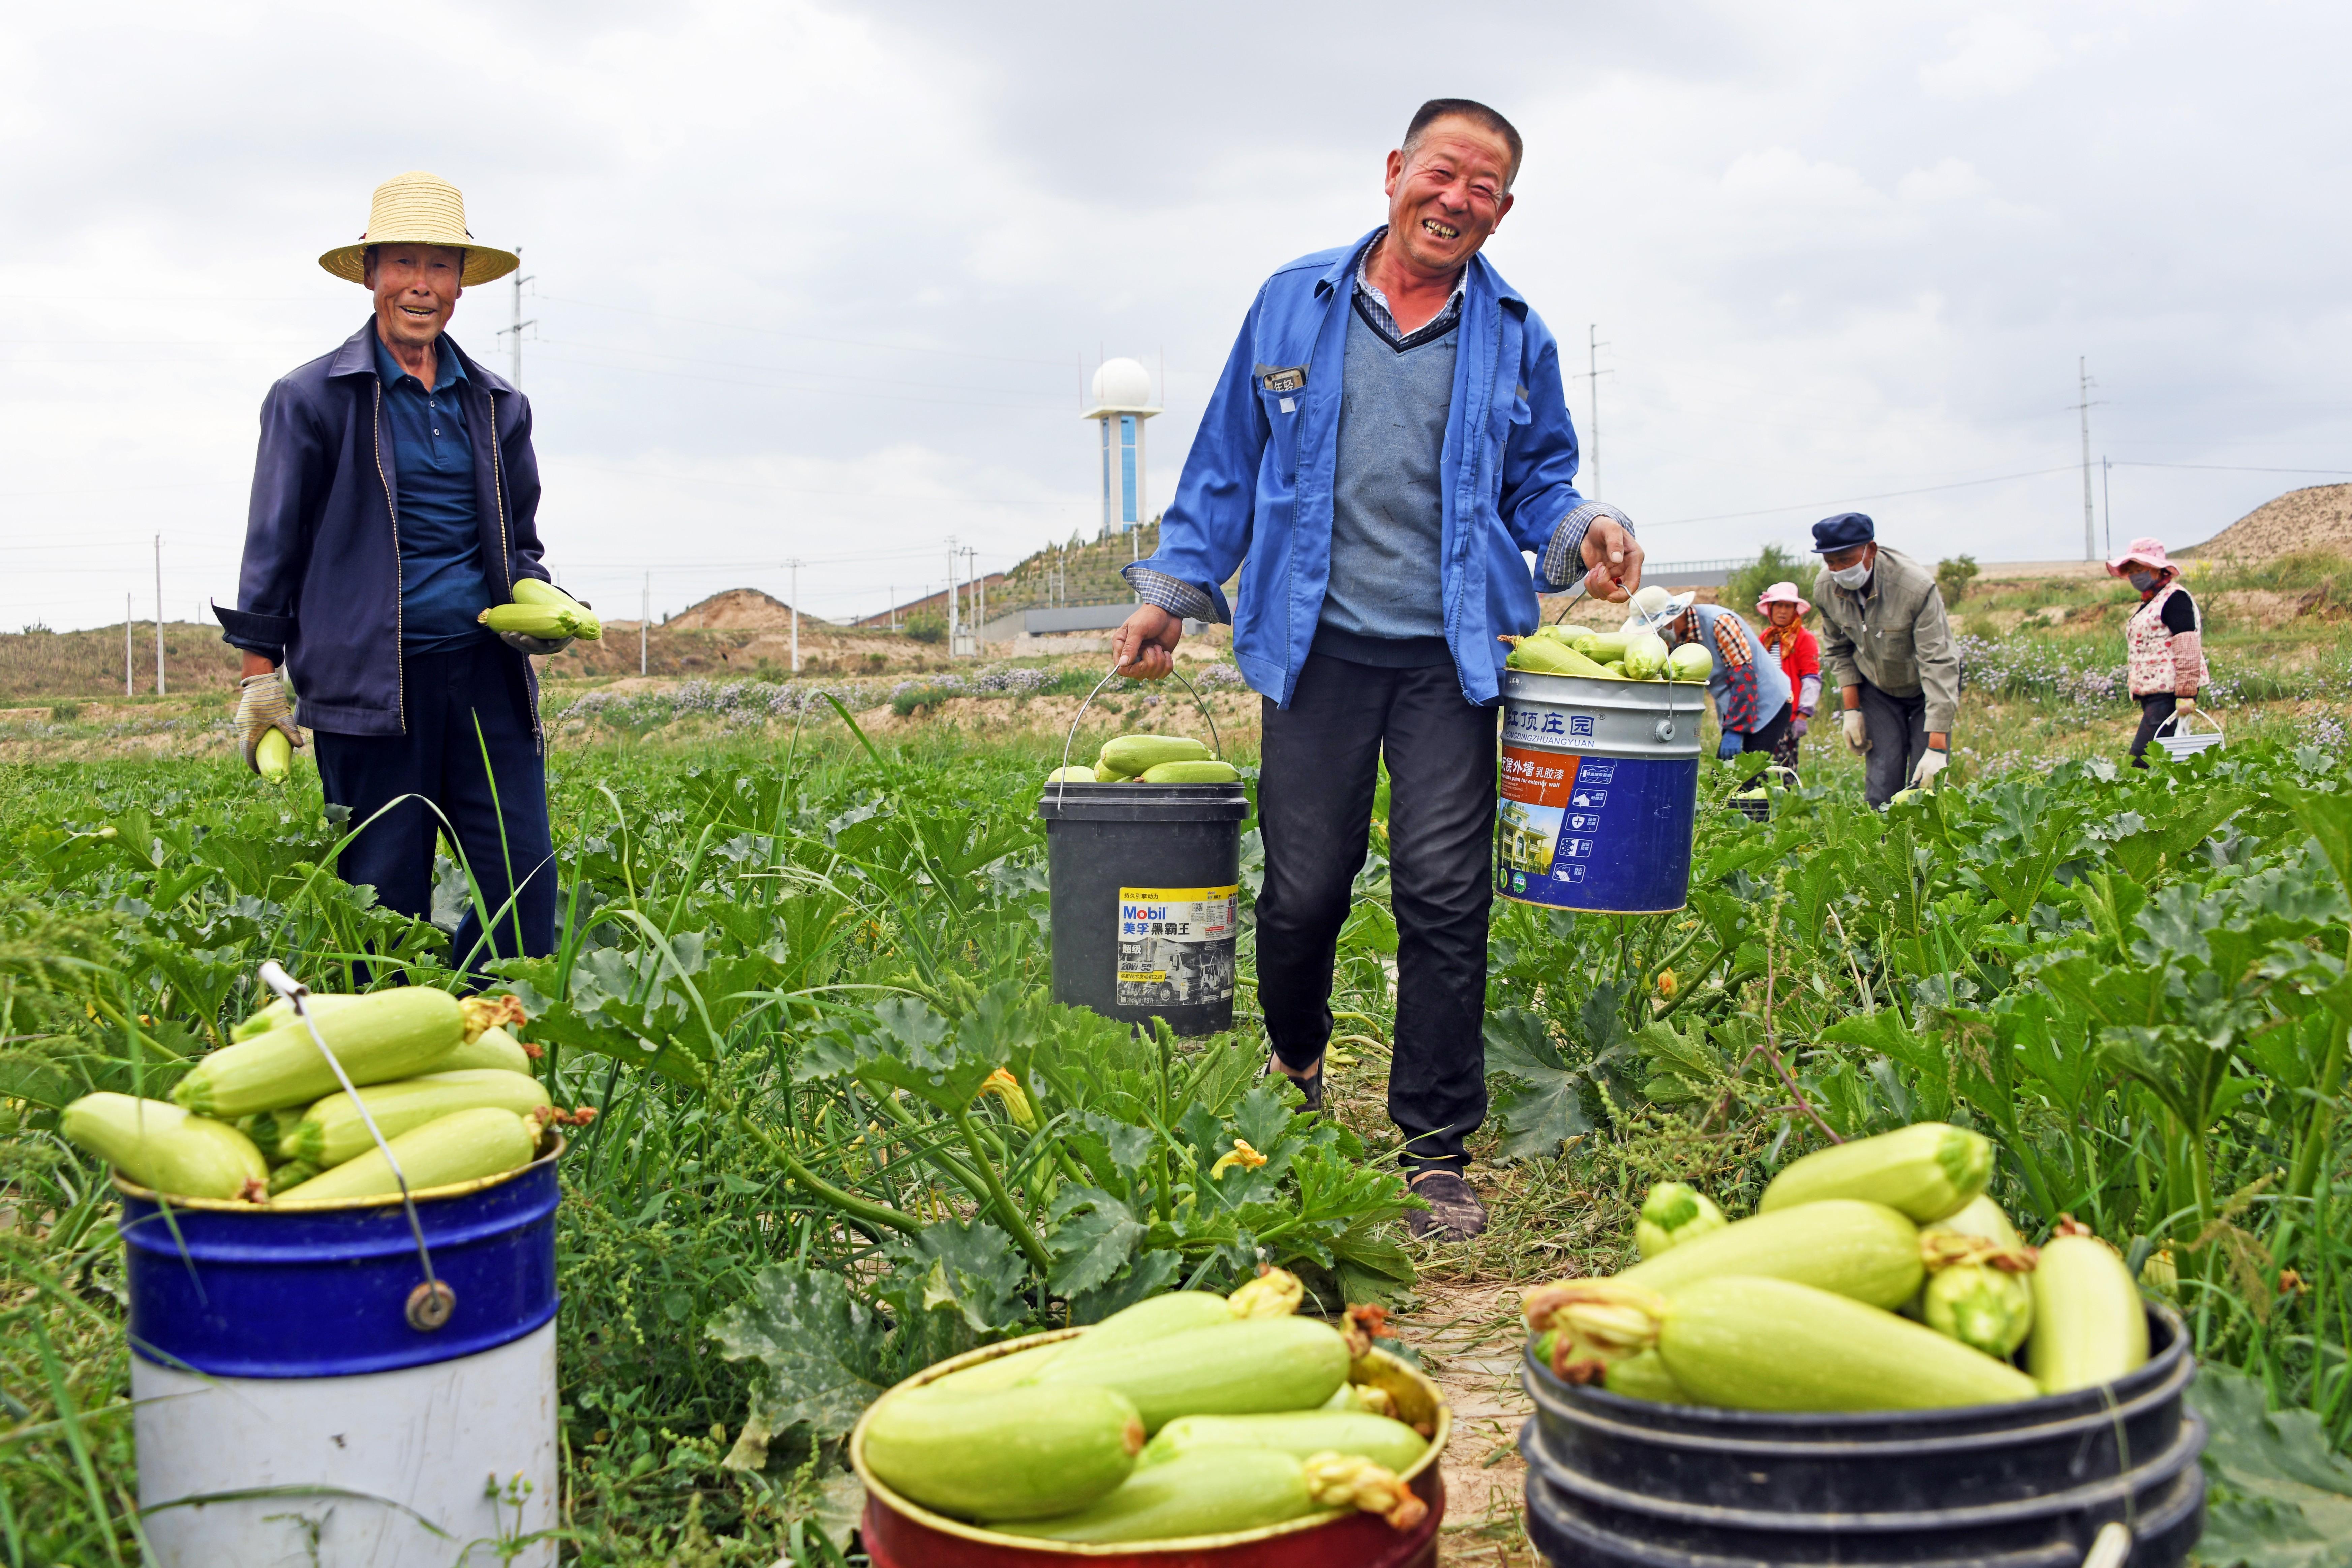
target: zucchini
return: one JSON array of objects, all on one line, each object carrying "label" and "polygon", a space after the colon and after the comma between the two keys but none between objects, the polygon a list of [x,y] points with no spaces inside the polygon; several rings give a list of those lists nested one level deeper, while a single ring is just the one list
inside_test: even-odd
[{"label": "zucchini", "polygon": [[177,1105],[105,1090],[80,1097],[64,1108],[59,1130],[71,1143],[104,1160],[131,1182],[169,1196],[222,1200],[236,1198],[267,1184],[268,1167],[252,1141],[232,1125],[195,1115]]},{"label": "zucchini", "polygon": [[[361,1089],[359,1098],[386,1140],[456,1111],[488,1106],[500,1107],[520,1116],[551,1106],[550,1098],[536,1078],[496,1068],[439,1071]],[[277,1153],[283,1159],[306,1161],[322,1170],[333,1168],[375,1146],[352,1095],[338,1091],[320,1100],[282,1132]]]},{"label": "zucchini", "polygon": [[1100,782],[1113,782],[1138,777],[1154,766],[1172,762],[1213,760],[1209,748],[1199,741],[1187,737],[1141,733],[1118,736],[1102,745],[1094,767]]},{"label": "zucchini", "polygon": [[531,1074],[534,1064],[529,1050],[503,1028],[492,1026],[436,1063],[435,1071],[441,1072],[484,1068],[497,1068],[522,1074]]},{"label": "zucchini", "polygon": [[1395,1400],[1385,1388],[1350,1381],[1342,1384],[1318,1409],[1325,1411],[1356,1412],[1393,1417],[1396,1413]]},{"label": "zucchini", "polygon": [[1853,1199],[1884,1204],[1925,1225],[1954,1215],[1984,1191],[1992,1173],[1992,1147],[1984,1135],[1939,1122],[1921,1122],[1895,1131],[1822,1149],[1791,1163],[1768,1185],[1759,1204],[1759,1214],[1832,1199]]},{"label": "zucchini", "polygon": [[1055,1518],[989,1521],[992,1528],[1008,1534],[1074,1542],[1160,1542],[1246,1531],[1304,1517],[1318,1510],[1302,1461],[1287,1453],[1264,1447],[1205,1447],[1158,1464],[1139,1466],[1118,1488],[1087,1508]]},{"label": "zucchini", "polygon": [[1218,759],[1181,760],[1155,764],[1139,775],[1140,782],[1159,784],[1227,784],[1238,782],[1241,775],[1232,764]]},{"label": "zucchini", "polygon": [[318,1167],[303,1161],[291,1161],[279,1164],[271,1170],[268,1183],[268,1196],[274,1198],[321,1173]]},{"label": "zucchini", "polygon": [[274,784],[284,783],[290,775],[292,757],[291,744],[283,731],[274,726],[266,730],[256,744],[255,752],[257,772],[263,780]]},{"label": "zucchini", "polygon": [[[357,1087],[407,1077],[434,1068],[464,1040],[466,1014],[456,997],[431,987],[411,986],[372,994],[314,1015],[318,1034]],[[320,1053],[309,1026],[298,1022],[221,1048],[203,1058],[172,1091],[173,1101],[197,1114],[225,1119],[315,1100],[341,1088],[332,1068]]]},{"label": "zucchini", "polygon": [[1780,1279],[1729,1277],[1703,1281],[1667,1299],[1656,1337],[1657,1349],[1675,1382],[1702,1404],[1756,1410],[1833,1412],[1939,1408],[2025,1400],[2038,1394],[2033,1380],[2001,1362],[1900,1317],[1826,1291]]},{"label": "zucchini", "polygon": [[2148,1356],[2147,1313],[2140,1294],[2123,1260],[2105,1243],[2086,1233],[2066,1232],[2042,1245],[2032,1279],[2032,1328],[2027,1341],[2027,1367],[2044,1392],[2055,1394],[2107,1384],[2146,1363]]},{"label": "zucchini", "polygon": [[1933,1233],[1947,1232],[1993,1243],[2003,1250],[2023,1250],[2025,1243],[2003,1210],[1990,1195],[1980,1194],[1955,1213],[1920,1227],[1924,1237]]},{"label": "zucchini", "polygon": [[1963,1263],[1933,1273],[1924,1289],[1919,1316],[1928,1328],[1987,1354],[2006,1360],[2024,1342],[2033,1320],[2033,1298],[2026,1279],[1989,1264]]},{"label": "zucchini", "polygon": [[866,1415],[862,1442],[866,1463],[884,1484],[926,1508],[963,1519],[1032,1520],[1072,1513],[1113,1492],[1130,1474],[1145,1442],[1142,1423],[1131,1403],[1107,1387],[1051,1388],[1032,1384],[975,1394],[939,1392],[937,1385],[887,1394]]},{"label": "zucchini", "polygon": [[[296,1021],[291,1005],[282,999],[273,999],[269,1004],[233,1026],[230,1034],[231,1043],[238,1043],[288,1026]],[[315,1017],[362,999],[358,994],[314,993],[307,999]]]},{"label": "zucchini", "polygon": [[[447,1114],[387,1142],[411,1193],[497,1175],[527,1164],[536,1152],[537,1124],[502,1108],[480,1107]],[[284,1203],[344,1200],[397,1194],[401,1189],[383,1150],[373,1149],[279,1194],[275,1201]]]},{"label": "zucchini", "polygon": [[1643,1261],[1659,1255],[1681,1242],[1692,1240],[1724,1227],[1727,1223],[1719,1207],[1695,1188],[1683,1183],[1658,1183],[1651,1187],[1642,1206],[1635,1231],[1636,1249]]},{"label": "zucchini", "polygon": [[1227,1298],[1211,1292],[1176,1291],[1144,1300],[1085,1330],[1078,1338],[1033,1347],[948,1374],[925,1387],[930,1390],[951,1386],[961,1393],[1005,1387],[1033,1380],[1047,1363],[1080,1343],[1095,1351],[1123,1344],[1141,1343],[1193,1329],[1232,1322],[1236,1318]]},{"label": "zucchini", "polygon": [[1662,1355],[1654,1347],[1610,1363],[1602,1378],[1602,1386],[1612,1394],[1659,1403],[1688,1405],[1694,1402],[1667,1369]]},{"label": "zucchini", "polygon": [[1045,1364],[1061,1353],[1071,1342],[1059,1341],[1046,1344],[1034,1346],[947,1373],[922,1386],[922,1392],[971,1394],[1007,1388],[1029,1382]]},{"label": "zucchini", "polygon": [[1046,1386],[1079,1384],[1114,1388],[1135,1403],[1150,1433],[1183,1415],[1234,1415],[1311,1409],[1326,1401],[1347,1377],[1350,1360],[1347,1342],[1339,1333],[1316,1320],[1287,1315],[1244,1320],[1183,1331],[1139,1343],[1090,1346],[1082,1339],[1043,1368],[1036,1380]]},{"label": "zucchini", "polygon": [[1598,679],[1608,679],[1608,671],[1580,651],[1554,638],[1539,636],[1517,639],[1505,661],[1507,667],[1530,672]]},{"label": "zucchini", "polygon": [[1617,1279],[1669,1294],[1700,1279],[1729,1275],[1779,1278],[1833,1292],[1874,1307],[1892,1308],[1913,1296],[1923,1278],[1917,1231],[1907,1218],[1884,1205],[1849,1200],[1830,1200],[1734,1222],[1622,1271]]},{"label": "zucchini", "polygon": [[1100,782],[1093,767],[1082,764],[1074,764],[1056,768],[1049,773],[1045,781],[1048,784],[1089,784]]},{"label": "zucchini", "polygon": [[1274,1448],[1303,1460],[1321,1453],[1334,1452],[1364,1457],[1393,1472],[1402,1472],[1422,1458],[1428,1442],[1410,1427],[1387,1416],[1349,1411],[1309,1410],[1228,1416],[1188,1415],[1171,1421],[1143,1449],[1142,1464],[1159,1464],[1203,1447],[1234,1447]]}]

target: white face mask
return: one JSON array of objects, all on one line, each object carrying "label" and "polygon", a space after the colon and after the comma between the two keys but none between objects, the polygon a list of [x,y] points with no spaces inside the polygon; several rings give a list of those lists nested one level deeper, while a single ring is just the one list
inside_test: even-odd
[{"label": "white face mask", "polygon": [[1832,582],[1843,588],[1850,590],[1858,589],[1869,579],[1872,568],[1868,563],[1859,563],[1843,569],[1833,569],[1830,574]]}]

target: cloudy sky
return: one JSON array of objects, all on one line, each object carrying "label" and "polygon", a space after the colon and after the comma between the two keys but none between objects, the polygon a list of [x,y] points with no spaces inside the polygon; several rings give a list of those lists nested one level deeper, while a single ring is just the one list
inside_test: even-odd
[{"label": "cloudy sky", "polygon": [[[314,259],[359,233],[378,180],[425,167],[463,186],[477,235],[525,250],[523,381],[537,412],[549,559],[573,591],[632,615],[647,570],[656,612],[738,584],[784,594],[793,556],[812,613],[863,613],[940,583],[952,535],[992,569],[1099,521],[1092,431],[1076,418],[1083,373],[1108,352],[1164,370],[1166,413],[1150,429],[1154,502],[1168,494],[1202,401],[1258,281],[1287,258],[1350,240],[1381,219],[1381,162],[1423,97],[1476,96],[1514,118],[1528,142],[1517,207],[1486,250],[1585,368],[1589,324],[1600,329],[1600,492],[1635,516],[1654,558],[1682,562],[1801,542],[1814,516],[1858,506],[1916,554],[2043,561],[2084,552],[2077,357],[2089,360],[2093,457],[2112,458],[2113,537],[2203,538],[2269,496],[2352,468],[2352,322],[2346,310],[2347,100],[2339,80],[2352,13],[2312,4],[1511,4],[1464,7],[896,4],[409,4],[393,10],[217,3],[27,8],[0,34],[0,627],[91,626],[154,608],[152,537],[162,534],[165,616],[233,600],[258,404],[270,381],[359,327],[366,298]],[[515,293],[504,282],[467,293],[452,331],[503,369]]]}]

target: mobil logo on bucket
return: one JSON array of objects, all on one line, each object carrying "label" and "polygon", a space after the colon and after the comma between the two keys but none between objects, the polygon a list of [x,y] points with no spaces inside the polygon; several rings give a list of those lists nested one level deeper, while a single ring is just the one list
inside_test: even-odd
[{"label": "mobil logo on bucket", "polygon": [[1695,817],[1700,710],[1706,689],[1697,684],[1609,680],[1509,671],[1505,683],[1495,880],[1499,893],[1520,901],[1595,912],[1660,912],[1683,907],[1686,898]]}]

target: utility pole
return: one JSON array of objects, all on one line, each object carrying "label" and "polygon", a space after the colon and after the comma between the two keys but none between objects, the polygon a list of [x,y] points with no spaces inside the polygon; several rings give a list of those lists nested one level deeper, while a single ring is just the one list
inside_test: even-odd
[{"label": "utility pole", "polygon": [[2105,521],[2105,554],[2110,559],[2113,555],[2112,540],[2111,462],[2104,454],[2101,458],[2101,471],[2102,509]]},{"label": "utility pole", "polygon": [[888,586],[888,608],[887,613],[888,629],[894,633],[898,630],[897,605],[895,595],[895,584]]},{"label": "utility pole", "polygon": [[948,557],[949,575],[947,580],[948,622],[948,650],[950,658],[954,657],[958,626],[959,598],[956,574],[957,540],[951,535],[948,542]]},{"label": "utility pole", "polygon": [[[512,325],[498,330],[496,336],[511,335],[510,379],[518,390],[521,384],[522,375],[521,332],[525,327],[536,324],[535,320],[527,321],[521,317],[523,285],[532,280],[532,277],[521,274],[518,266],[513,280],[513,300]],[[513,252],[520,260],[523,248],[518,245]]]},{"label": "utility pole", "polygon": [[1601,492],[1601,449],[1598,413],[1598,380],[1601,375],[1614,373],[1599,371],[1597,362],[1598,347],[1609,346],[1597,341],[1597,324],[1588,324],[1588,373],[1584,378],[1589,382],[1590,415],[1582,451],[1589,460],[1590,484],[1586,491],[1588,499],[1599,500]]},{"label": "utility pole", "polygon": [[156,668],[156,691],[158,695],[165,694],[165,659],[160,553],[160,533],[154,536],[156,610],[155,619]]},{"label": "utility pole", "polygon": [[132,598],[131,594],[126,593],[125,643],[125,688],[126,697],[134,696],[133,677],[133,628]]},{"label": "utility pole", "polygon": [[640,673],[642,678],[648,673],[649,626],[650,619],[650,574],[648,570],[645,574],[641,593],[640,648]]},{"label": "utility pole", "polygon": [[789,606],[791,614],[791,651],[790,665],[793,674],[797,675],[801,668],[798,640],[797,574],[802,563],[797,557],[786,563],[791,570],[791,602]]},{"label": "utility pole", "polygon": [[2095,382],[2087,375],[2087,356],[2079,356],[2078,361],[2079,401],[2076,406],[2080,416],[2083,453],[2084,505],[2086,560],[2099,560],[2095,516],[2087,411],[2093,404],[2087,394]]}]

